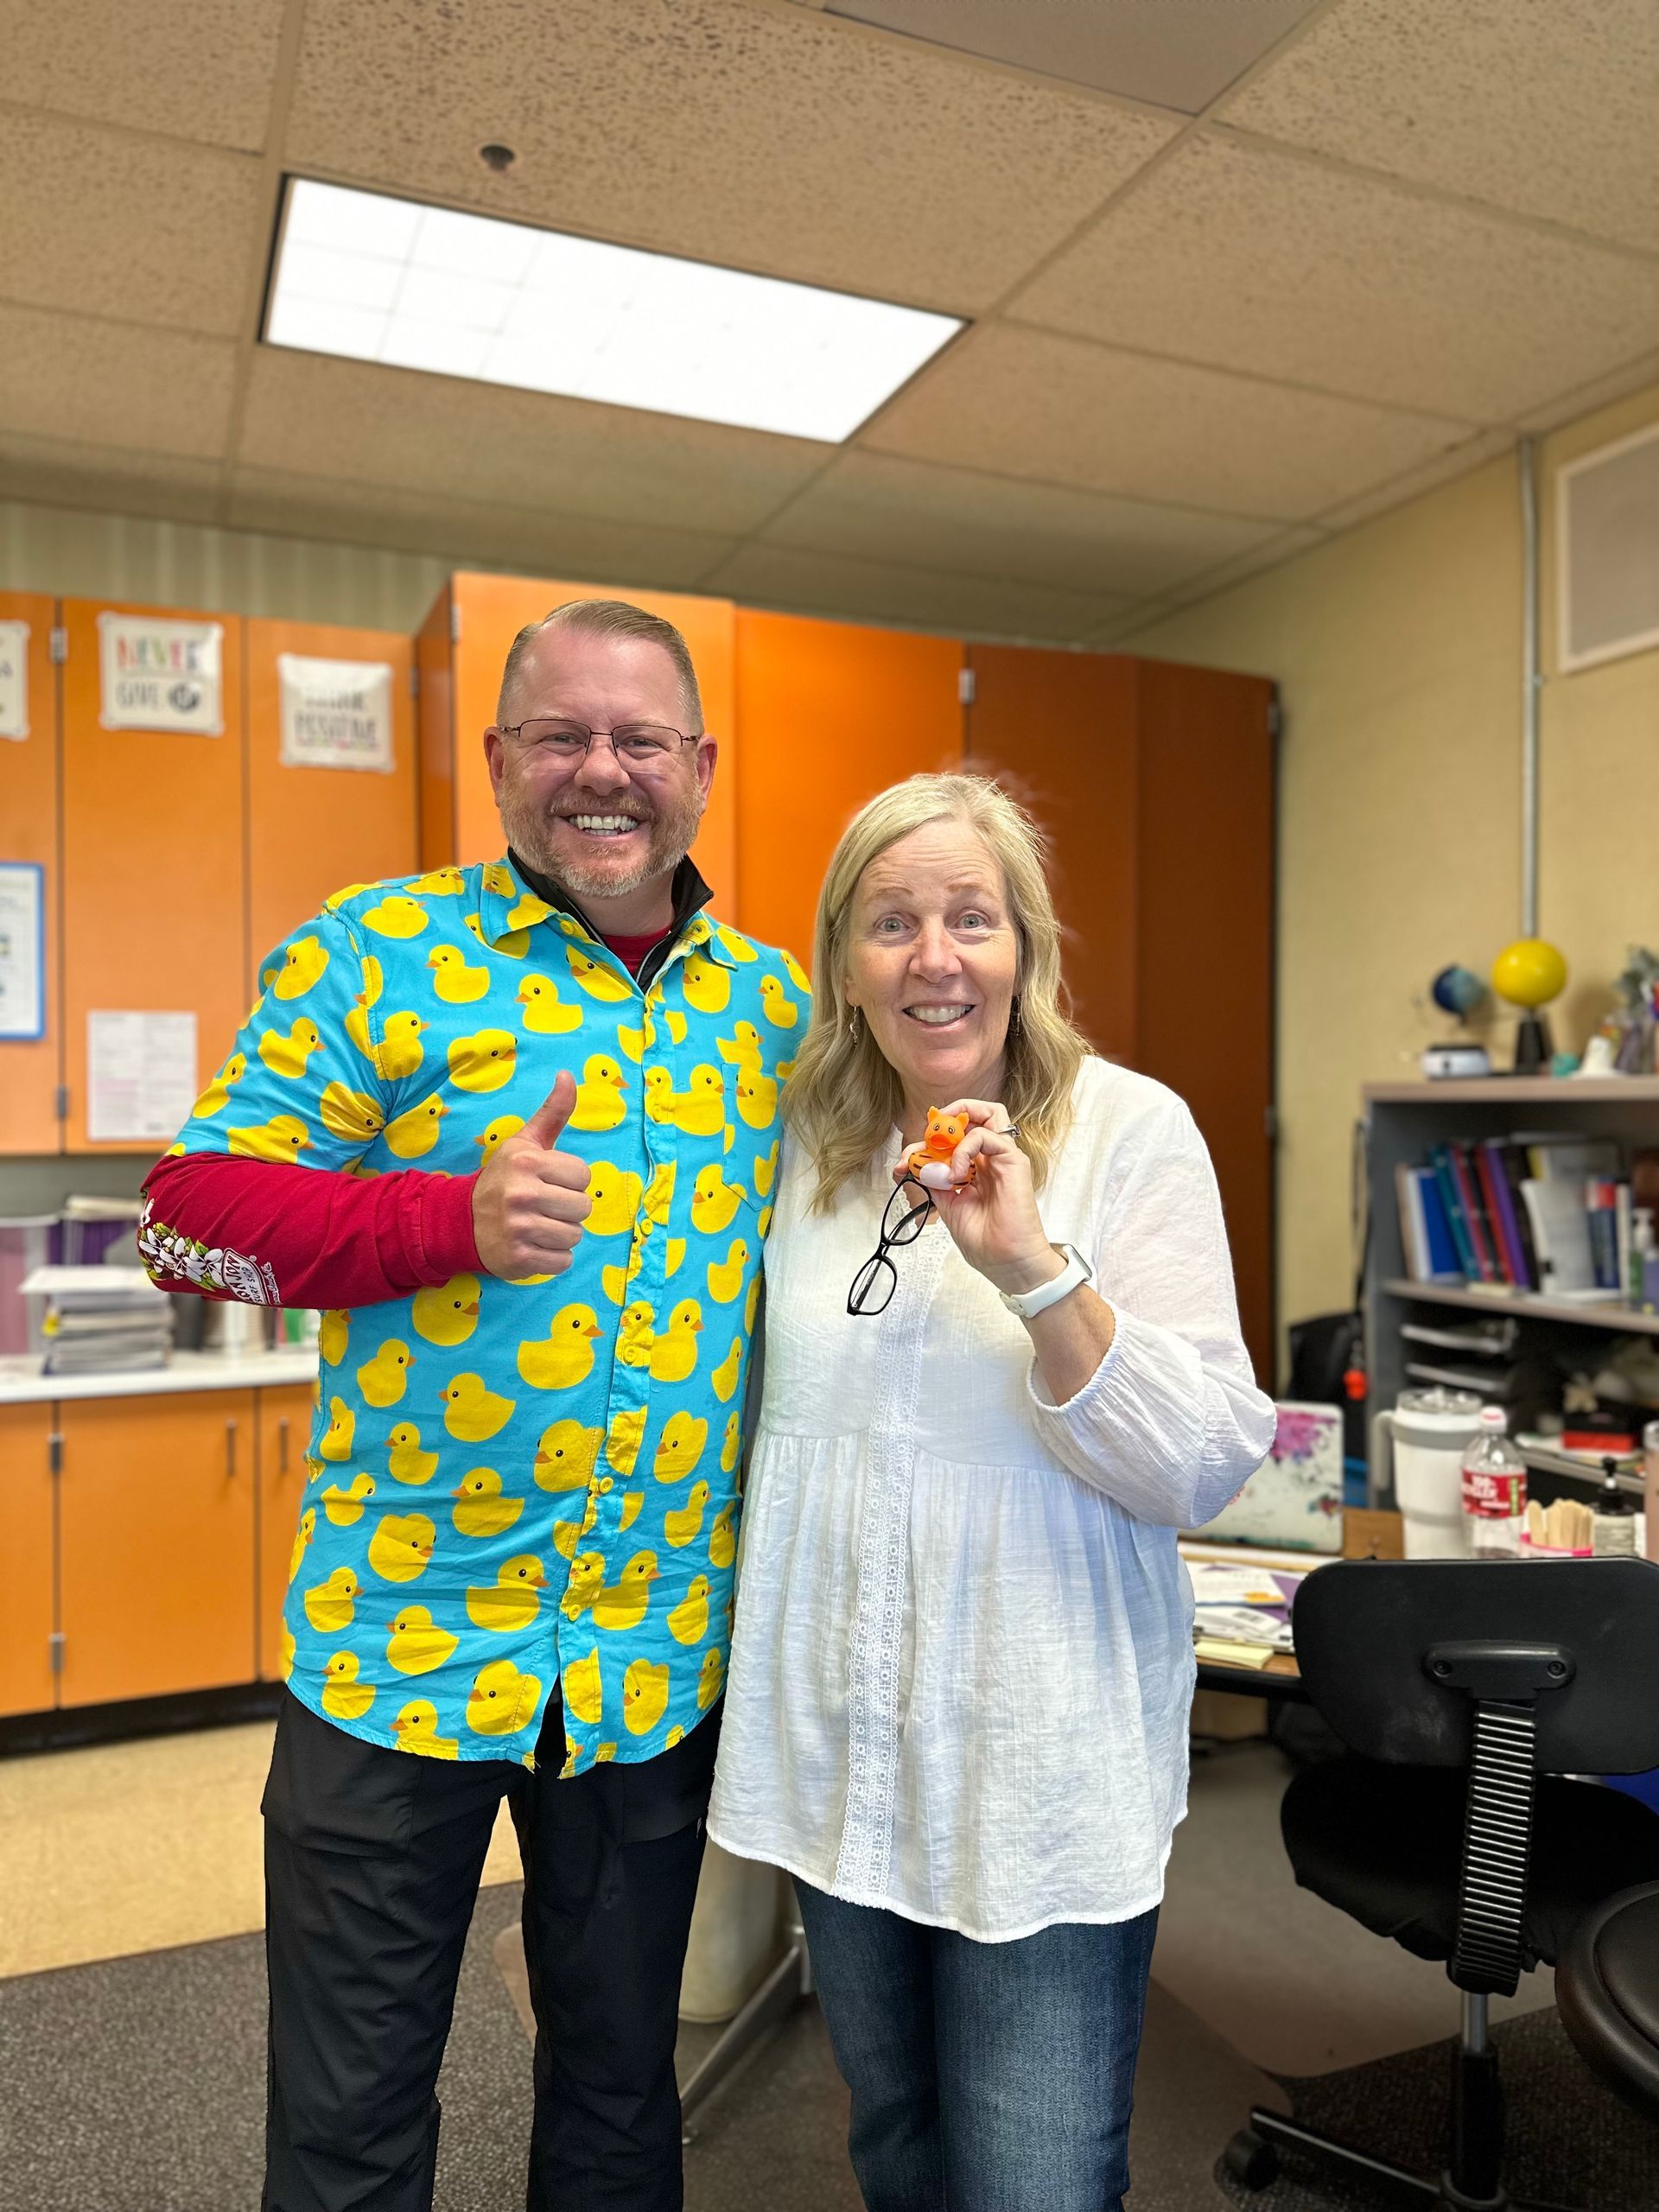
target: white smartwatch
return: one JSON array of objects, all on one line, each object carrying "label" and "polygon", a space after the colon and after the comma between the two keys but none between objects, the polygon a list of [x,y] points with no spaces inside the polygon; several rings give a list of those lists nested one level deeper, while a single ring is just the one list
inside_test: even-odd
[{"label": "white smartwatch", "polygon": [[1025,1294],[998,1293],[1003,1305],[1021,1319],[1029,1319],[1071,1293],[1073,1289],[1093,1279],[1093,1269],[1084,1257],[1071,1244],[1058,1243],[1052,1248],[1066,1260],[1067,1265],[1058,1275]]}]

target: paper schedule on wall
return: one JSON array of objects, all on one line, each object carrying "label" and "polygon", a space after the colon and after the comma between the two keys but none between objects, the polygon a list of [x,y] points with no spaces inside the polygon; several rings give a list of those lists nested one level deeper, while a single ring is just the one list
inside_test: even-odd
[{"label": "paper schedule on wall", "polygon": [[44,1034],[43,954],[44,950],[43,870],[38,863],[0,862],[0,1042],[36,1039]]},{"label": "paper schedule on wall", "polygon": [[211,735],[223,734],[222,624],[124,614],[105,610],[98,615],[100,664],[100,726],[106,730],[172,731]]},{"label": "paper schedule on wall", "polygon": [[277,659],[281,706],[280,763],[286,766],[315,766],[392,773],[392,668],[389,664],[350,662],[282,653]]},{"label": "paper schedule on wall", "polygon": [[189,1115],[197,1095],[196,1018],[194,1012],[93,1011],[87,1014],[87,1135],[92,1142],[171,1139]]},{"label": "paper schedule on wall", "polygon": [[20,741],[29,737],[28,698],[27,695],[29,625],[22,620],[0,620],[0,739]]}]

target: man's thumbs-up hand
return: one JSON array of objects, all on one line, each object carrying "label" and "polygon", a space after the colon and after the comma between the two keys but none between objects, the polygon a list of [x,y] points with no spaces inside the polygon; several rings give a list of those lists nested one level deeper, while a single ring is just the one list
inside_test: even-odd
[{"label": "man's thumbs-up hand", "polygon": [[562,1071],[544,1102],[518,1133],[500,1141],[479,1175],[473,1193],[474,1232],[480,1264],[493,1276],[517,1281],[531,1275],[562,1274],[568,1268],[593,1203],[587,1192],[590,1170],[585,1160],[556,1147],[575,1103],[576,1086],[573,1075]]}]

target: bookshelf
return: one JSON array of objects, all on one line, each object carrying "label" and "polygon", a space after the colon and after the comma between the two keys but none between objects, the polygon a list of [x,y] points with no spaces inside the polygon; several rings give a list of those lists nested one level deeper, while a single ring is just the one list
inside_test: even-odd
[{"label": "bookshelf", "polygon": [[[1370,1084],[1362,1091],[1370,1236],[1363,1295],[1372,1411],[1392,1405],[1415,1380],[1404,1373],[1411,1346],[1400,1332],[1407,1322],[1427,1322],[1452,1308],[1497,1320],[1509,1319],[1614,1338],[1622,1335],[1659,1336],[1659,1317],[1617,1306],[1410,1281],[1402,1248],[1395,1191],[1395,1167],[1421,1165],[1434,1143],[1508,1137],[1520,1132],[1614,1139],[1624,1147],[1659,1145],[1659,1077],[1560,1078],[1498,1077],[1490,1078]],[[1391,1504],[1391,1497],[1379,1494],[1374,1476],[1372,1505]]]}]

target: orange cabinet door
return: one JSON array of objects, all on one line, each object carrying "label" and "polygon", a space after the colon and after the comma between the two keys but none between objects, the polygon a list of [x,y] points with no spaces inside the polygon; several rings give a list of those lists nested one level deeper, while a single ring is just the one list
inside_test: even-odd
[{"label": "orange cabinet door", "polygon": [[73,1707],[233,1684],[252,1680],[255,1669],[255,1451],[253,1391],[230,1389],[60,1402],[62,1456],[60,1479],[60,1624],[63,1637],[60,1702]]},{"label": "orange cabinet door", "polygon": [[40,595],[0,593],[0,663],[7,664],[0,685],[0,863],[23,863],[40,869],[40,958],[35,982],[40,1036],[31,1039],[10,1034],[11,1020],[0,1025],[0,1154],[42,1154],[58,1152],[62,1139],[55,1103],[60,1080],[61,1026],[58,1005],[58,716],[55,673],[49,654],[56,602]]},{"label": "orange cabinet door", "polygon": [[258,1392],[257,1515],[257,1673],[262,1680],[284,1679],[280,1648],[283,1609],[289,1586],[289,1563],[299,1513],[299,1501],[308,1479],[305,1461],[315,1400],[310,1385],[263,1389]]},{"label": "orange cabinet door", "polygon": [[963,741],[959,685],[963,648],[955,640],[741,608],[736,613],[737,715],[741,740],[736,790],[739,927],[763,942],[784,946],[810,964],[817,902],[826,864],[848,820],[867,799],[914,772],[961,768]]},{"label": "orange cabinet door", "polygon": [[[416,777],[411,687],[412,640],[393,632],[256,620],[245,623],[250,941],[256,963],[331,893],[353,883],[412,874],[417,869]],[[328,748],[345,754],[354,727],[362,728],[363,711],[350,705],[351,687],[342,676],[334,705],[311,714],[284,745],[282,669],[283,658],[390,669],[391,768],[317,766],[289,752],[312,755]]]},{"label": "orange cabinet door", "polygon": [[54,1408],[48,1402],[0,1408],[0,1715],[44,1711],[54,1704],[53,1572],[54,1482],[51,1463]]},{"label": "orange cabinet door", "polygon": [[[683,634],[697,673],[705,728],[720,741],[720,754],[709,804],[701,824],[693,855],[712,892],[714,912],[728,918],[734,909],[735,841],[734,782],[738,764],[733,677],[734,608],[728,600],[493,575],[459,573],[451,579],[449,595],[454,677],[453,697],[454,845],[441,857],[466,864],[497,856],[505,846],[483,752],[482,732],[494,721],[503,665],[516,632],[570,599],[621,598],[671,622]],[[429,763],[425,775],[429,793],[441,795],[444,785],[438,763]],[[423,850],[429,865],[436,862],[429,825],[423,824]]]},{"label": "orange cabinet door", "polygon": [[1135,1060],[1139,1033],[1138,889],[1141,861],[1137,821],[1138,761],[1136,663],[1124,657],[975,645],[969,652],[976,693],[968,717],[969,766],[978,772],[1007,774],[1052,840],[1052,890],[1065,936],[1063,968],[1078,1025],[1100,1052]]},{"label": "orange cabinet door", "polygon": [[[92,1141],[88,1132],[88,1015],[92,1011],[194,1013],[198,1090],[224,1058],[249,1001],[244,823],[245,785],[239,620],[73,601],[62,603],[67,657],[63,671],[62,785],[64,1040],[67,1150],[158,1154],[170,1136]],[[222,734],[104,727],[99,614],[220,625]],[[157,653],[164,652],[169,634],[157,627]]]}]

